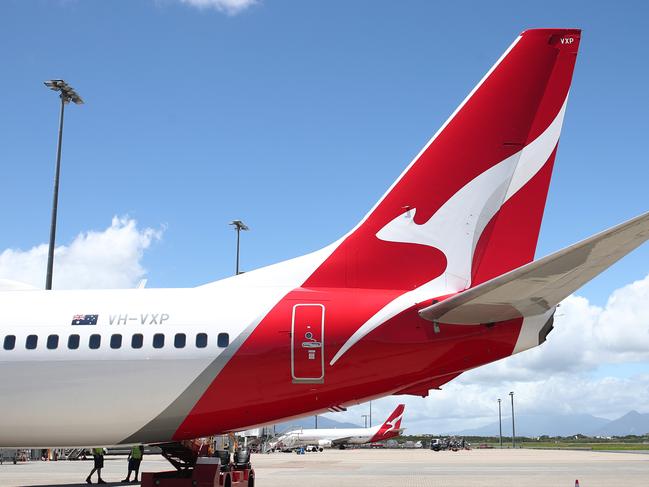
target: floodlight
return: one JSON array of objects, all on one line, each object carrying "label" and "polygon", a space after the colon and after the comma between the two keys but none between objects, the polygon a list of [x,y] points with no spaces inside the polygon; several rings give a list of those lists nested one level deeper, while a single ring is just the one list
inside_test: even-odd
[{"label": "floodlight", "polygon": [[59,91],[62,100],[65,104],[71,101],[76,104],[82,104],[84,103],[82,99],[71,86],[68,85],[64,80],[58,79],[50,80],[43,82],[47,87],[54,91]]},{"label": "floodlight", "polygon": [[247,231],[250,229],[249,228],[245,223],[240,220],[235,220],[231,222],[230,221],[230,225],[234,225],[238,232],[239,231],[244,230],[242,231]]}]

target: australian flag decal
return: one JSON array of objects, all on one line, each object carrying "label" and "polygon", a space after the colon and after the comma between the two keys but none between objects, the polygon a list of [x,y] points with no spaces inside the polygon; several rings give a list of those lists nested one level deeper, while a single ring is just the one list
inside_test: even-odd
[{"label": "australian flag decal", "polygon": [[74,315],[72,320],[71,325],[96,325],[98,320],[98,315]]}]

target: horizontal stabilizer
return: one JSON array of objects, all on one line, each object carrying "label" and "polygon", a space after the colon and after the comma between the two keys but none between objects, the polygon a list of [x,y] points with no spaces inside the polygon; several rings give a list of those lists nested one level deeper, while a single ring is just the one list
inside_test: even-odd
[{"label": "horizontal stabilizer", "polygon": [[523,317],[538,315],[545,313],[590,280],[602,272],[624,256],[649,239],[649,212],[644,214],[534,262],[527,264],[419,311],[420,317],[432,321],[451,324],[474,324],[498,322]]}]

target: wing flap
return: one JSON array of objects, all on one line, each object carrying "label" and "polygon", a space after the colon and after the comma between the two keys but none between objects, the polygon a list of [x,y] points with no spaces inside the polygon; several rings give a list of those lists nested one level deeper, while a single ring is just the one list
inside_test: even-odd
[{"label": "wing flap", "polygon": [[420,316],[427,320],[451,324],[474,324],[487,323],[543,314],[555,306],[584,284],[602,272],[644,242],[649,239],[649,211],[635,218],[531,263],[527,264],[419,311]]}]

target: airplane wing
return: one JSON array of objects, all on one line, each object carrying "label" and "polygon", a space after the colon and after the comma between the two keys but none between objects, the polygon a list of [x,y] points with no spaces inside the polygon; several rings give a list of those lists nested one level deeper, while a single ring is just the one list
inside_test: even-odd
[{"label": "airplane wing", "polygon": [[448,324],[468,325],[503,321],[520,317],[539,315],[548,311],[580,287],[640,245],[649,238],[649,211],[635,218],[543,258],[520,267],[419,311],[421,317],[428,320]]}]

